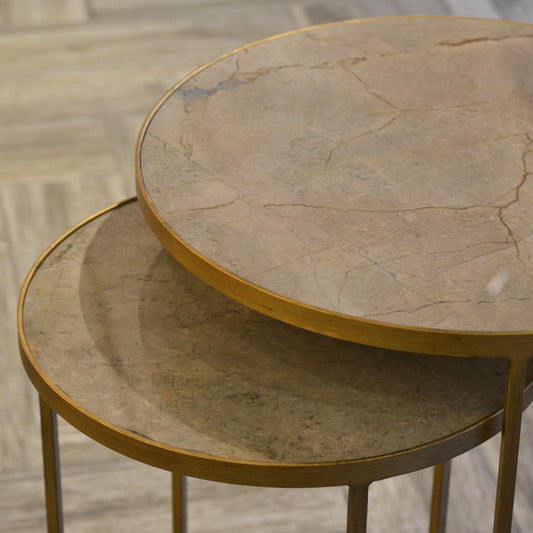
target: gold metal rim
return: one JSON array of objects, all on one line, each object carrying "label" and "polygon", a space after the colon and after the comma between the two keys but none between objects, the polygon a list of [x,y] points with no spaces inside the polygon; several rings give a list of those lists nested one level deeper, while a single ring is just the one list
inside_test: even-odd
[{"label": "gold metal rim", "polygon": [[[352,485],[366,483],[420,469],[443,462],[469,450],[496,434],[501,428],[502,410],[492,413],[483,419],[442,439],[417,447],[382,456],[351,461],[312,463],[254,462],[220,458],[173,447],[156,442],[109,423],[79,406],[53,383],[39,366],[26,339],[23,322],[25,299],[35,273],[55,247],[76,231],[93,220],[123,205],[133,202],[133,198],[114,205],[93,215],[75,226],[54,242],[37,260],[26,277],[20,292],[17,311],[17,322],[20,354],[26,373],[45,402],[67,421],[91,438],[116,451],[147,464],[184,475],[215,481],[246,485],[280,487],[306,487]],[[527,386],[525,406],[533,400],[533,383]]]},{"label": "gold metal rim", "polygon": [[[340,339],[388,349],[440,355],[478,357],[503,357],[509,359],[521,359],[533,356],[533,331],[501,332],[481,332],[431,329],[405,326],[355,317],[311,306],[259,287],[235,275],[206,257],[190,246],[168,227],[156,209],[145,187],[141,164],[143,142],[151,121],[164,103],[174,92],[196,75],[216,63],[243,50],[277,39],[316,28],[391,18],[442,18],[466,20],[495,20],[483,18],[448,16],[415,16],[377,17],[365,19],[356,19],[313,26],[275,35],[238,48],[215,59],[195,70],[172,87],[157,103],[146,118],[138,136],[135,155],[136,188],[141,209],[151,229],[166,249],[186,268],[206,283],[227,296],[257,311],[298,327]],[[500,20],[502,22],[528,26],[533,26],[527,23]]]}]

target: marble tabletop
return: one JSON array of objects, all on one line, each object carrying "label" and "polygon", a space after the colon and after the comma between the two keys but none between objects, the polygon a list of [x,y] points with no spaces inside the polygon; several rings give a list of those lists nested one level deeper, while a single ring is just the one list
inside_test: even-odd
[{"label": "marble tabletop", "polygon": [[[335,336],[379,344],[380,328],[452,332],[475,338],[484,334],[524,334],[530,344],[533,327],[533,183],[530,179],[533,155],[533,26],[501,21],[440,17],[399,17],[350,21],[298,31],[250,45],[218,59],[180,82],[154,109],[140,135],[137,156],[137,186],[144,213],[159,239],[184,265],[219,290],[263,312],[299,326]],[[357,333],[351,338],[345,331],[362,325],[377,328],[371,339]]]},{"label": "marble tabletop", "polygon": [[[255,312],[212,289],[177,263],[150,232],[135,201],[108,211],[72,232],[41,259],[23,290],[20,320],[21,351],[28,373],[41,394],[60,415],[111,447],[127,442],[118,450],[167,469],[180,468],[185,474],[223,481],[244,482],[243,471],[253,474],[253,484],[297,486],[339,484],[390,476],[439,462],[475,446],[499,430],[501,421],[496,415],[503,403],[506,363],[498,359],[431,357],[368,347],[308,332]],[[261,468],[287,467],[278,478]],[[142,445],[145,455],[135,451]]]}]

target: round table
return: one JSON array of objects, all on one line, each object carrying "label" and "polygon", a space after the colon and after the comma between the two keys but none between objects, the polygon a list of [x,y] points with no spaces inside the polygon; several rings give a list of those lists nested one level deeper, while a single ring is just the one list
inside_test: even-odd
[{"label": "round table", "polygon": [[254,43],[222,57],[197,70],[169,91],[148,117],[139,136],[136,161],[138,199],[149,226],[175,258],[212,287],[251,308],[301,328],[350,341],[397,350],[445,355],[505,358],[509,364],[495,522],[497,533],[510,532],[526,368],[533,346],[533,188],[530,180],[533,138],[533,26],[503,21],[444,17],[395,17],[357,20],[304,29]]},{"label": "round table", "polygon": [[[61,531],[57,446],[51,408],[90,437],[130,457],[174,473],[175,532],[184,531],[181,476],[193,476],[221,482],[282,487],[350,486],[348,532],[365,531],[367,487],[372,481],[442,463],[486,440],[501,428],[502,397],[505,386],[505,362],[501,359],[453,358],[399,352],[351,343],[299,329],[251,310],[212,289],[177,263],[148,230],[136,201],[127,201],[92,217],[71,230],[50,247],[30,271],[22,289],[18,316],[21,353],[25,369],[40,395],[50,531]],[[432,531],[442,531],[442,517],[436,516]],[[526,404],[533,398],[533,387],[526,388]]]}]

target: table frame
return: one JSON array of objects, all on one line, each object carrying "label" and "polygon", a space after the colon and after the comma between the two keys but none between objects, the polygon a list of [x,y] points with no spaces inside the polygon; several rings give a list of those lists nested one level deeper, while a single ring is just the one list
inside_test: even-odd
[{"label": "table frame", "polygon": [[[220,473],[216,473],[216,461],[199,454],[179,454],[176,450],[130,434],[111,425],[75,405],[59,391],[37,365],[24,336],[23,317],[24,296],[38,267],[59,243],[88,222],[121,205],[135,201],[133,198],[107,208],[83,221],[57,240],[42,254],[28,274],[21,289],[17,315],[20,351],[26,372],[39,393],[42,430],[43,457],[48,527],[49,533],[62,533],[63,525],[59,453],[57,433],[56,410],[70,423],[92,438],[122,454],[151,465],[173,472],[174,533],[186,533],[186,492],[181,475],[253,486],[293,487],[330,486],[349,484],[347,533],[364,533],[366,526],[366,510],[368,487],[373,481],[422,468],[421,463],[436,465],[433,491],[430,533],[444,533],[446,506],[449,487],[449,460],[485,440],[497,432],[494,424],[498,417],[496,413],[475,426],[462,431],[464,438],[453,446],[428,444],[419,456],[413,458],[399,470],[396,456],[389,456],[375,469],[346,464],[325,464],[318,471],[310,473],[305,465],[274,466],[251,462],[229,465]],[[508,363],[506,389],[503,408],[502,434],[493,533],[511,533],[523,406],[532,398],[533,386],[525,388],[527,367],[530,357],[527,348],[529,334],[515,337],[511,334],[507,336],[507,349],[516,348],[506,356],[503,351],[502,335],[492,336],[496,340],[492,357],[506,358]],[[463,340],[464,356],[476,356],[475,346],[456,334],[454,342],[457,348]],[[326,483],[317,483],[321,476],[327,477]],[[292,484],[287,482],[287,475],[292,478]],[[479,356],[488,356],[483,349]],[[355,478],[360,485],[351,485]],[[439,464],[447,454],[445,464]],[[449,332],[443,332],[450,337],[455,337]],[[492,335],[484,335],[488,341]]]},{"label": "table frame", "polygon": [[[349,341],[395,350],[451,356],[470,357],[496,357],[506,359],[508,364],[502,426],[502,437],[499,463],[493,533],[511,533],[521,425],[527,364],[533,353],[533,332],[496,332],[454,331],[408,327],[384,323],[341,314],[311,306],[271,292],[235,275],[201,254],[184,241],[165,222],[153,204],[144,182],[141,164],[142,146],[152,120],[164,103],[180,88],[202,71],[218,62],[244,50],[281,37],[310,30],[304,28],[270,37],[244,46],[211,61],[181,80],[164,95],[148,115],[139,133],[136,150],[136,186],[139,203],[148,224],[165,248],[184,266],[202,280],[227,296],[257,311],[301,328]],[[346,24],[354,21],[345,21],[331,24]],[[362,491],[352,491],[354,495]],[[444,471],[438,475],[446,476]]]},{"label": "table frame", "polygon": [[[254,286],[244,280],[238,278],[201,256],[169,230],[153,210],[142,186],[142,177],[137,166],[137,185],[139,204],[151,229],[166,249],[185,267],[201,279],[227,296],[259,312],[301,328],[345,340],[394,350],[460,357],[495,357],[507,359],[508,367],[502,426],[502,432],[493,533],[511,533],[522,415],[527,364],[533,353],[533,332],[503,333],[477,333],[402,327],[333,313],[284,298]],[[150,116],[141,133],[137,150],[139,155],[142,136],[149,122]]]}]

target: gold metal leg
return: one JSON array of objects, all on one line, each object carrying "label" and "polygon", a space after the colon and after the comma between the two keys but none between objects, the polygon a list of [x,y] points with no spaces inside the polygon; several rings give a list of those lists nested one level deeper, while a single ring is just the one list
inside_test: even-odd
[{"label": "gold metal leg", "polygon": [[366,533],[367,527],[368,495],[368,486],[358,487],[354,487],[350,486],[348,494],[347,528],[347,533]]},{"label": "gold metal leg", "polygon": [[187,486],[186,477],[172,472],[172,486],[173,508],[173,533],[186,533],[187,529]]},{"label": "gold metal leg", "polygon": [[493,533],[511,533],[515,489],[523,404],[523,399],[525,383],[527,360],[522,359],[514,361],[509,361],[506,393],[504,407],[502,432],[496,501],[496,506]]},{"label": "gold metal leg", "polygon": [[39,396],[40,406],[41,431],[45,492],[46,509],[47,519],[47,529],[48,533],[63,533],[63,524],[62,499],[60,473],[59,452],[57,433],[57,419],[56,414]]},{"label": "gold metal leg", "polygon": [[446,527],[446,520],[450,480],[451,474],[451,460],[435,466],[434,471],[433,487],[430,518],[429,533],[445,533]]}]

